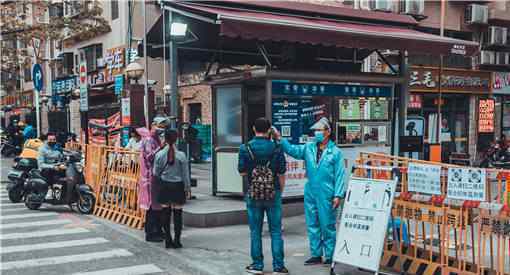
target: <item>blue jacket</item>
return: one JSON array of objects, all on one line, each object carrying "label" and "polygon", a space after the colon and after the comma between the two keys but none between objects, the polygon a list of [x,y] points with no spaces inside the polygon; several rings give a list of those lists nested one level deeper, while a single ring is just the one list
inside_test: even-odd
[{"label": "blue jacket", "polygon": [[[238,171],[241,173],[249,173],[256,167],[256,161],[264,163],[270,160],[271,162],[270,166],[275,176],[276,175],[283,175],[286,171],[286,162],[283,150],[280,145],[279,145],[267,138],[261,137],[255,137],[247,143],[255,156],[256,160],[254,161],[250,156],[245,144],[240,145],[238,165]],[[280,190],[279,178],[276,176],[275,185],[275,190]]]},{"label": "blue jacket", "polygon": [[313,193],[317,192],[318,195],[326,197],[323,198],[331,199],[334,197],[338,197],[342,198],[345,196],[344,179],[345,174],[343,154],[340,149],[336,146],[334,142],[330,141],[325,149],[319,162],[317,162],[317,144],[314,142],[310,142],[303,145],[291,145],[288,140],[284,139],[282,141],[282,145],[284,152],[297,159],[304,160],[305,162],[308,181],[305,187],[305,194],[308,190]]},{"label": "blue jacket", "polygon": [[23,131],[23,136],[25,141],[29,139],[37,138],[36,137],[36,133],[32,125],[27,125]]}]

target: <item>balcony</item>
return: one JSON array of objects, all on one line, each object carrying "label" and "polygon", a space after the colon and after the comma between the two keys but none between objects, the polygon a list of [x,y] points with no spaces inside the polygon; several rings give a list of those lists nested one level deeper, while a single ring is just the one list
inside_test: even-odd
[{"label": "balcony", "polygon": [[510,24],[510,9],[499,9],[494,7],[490,7],[489,10],[489,23],[492,24],[504,24],[502,25]]}]

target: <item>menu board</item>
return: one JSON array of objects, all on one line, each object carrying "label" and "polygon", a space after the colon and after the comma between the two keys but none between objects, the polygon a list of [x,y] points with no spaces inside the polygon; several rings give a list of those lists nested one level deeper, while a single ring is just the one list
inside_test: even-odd
[{"label": "menu board", "polygon": [[493,99],[480,99],[479,102],[479,132],[482,133],[490,133],[494,132],[494,113],[495,103]]},{"label": "menu board", "polygon": [[340,120],[359,120],[361,119],[361,115],[360,100],[358,99],[342,99],[340,100],[339,101],[339,106]]},{"label": "menu board", "polygon": [[361,144],[362,142],[362,131],[361,124],[359,123],[337,123],[337,129],[338,139],[337,139],[339,144]]},{"label": "menu board", "polygon": [[370,114],[370,118],[368,119],[375,120],[387,120],[388,118],[388,106],[389,108],[388,101],[384,98],[370,98],[369,101]]}]

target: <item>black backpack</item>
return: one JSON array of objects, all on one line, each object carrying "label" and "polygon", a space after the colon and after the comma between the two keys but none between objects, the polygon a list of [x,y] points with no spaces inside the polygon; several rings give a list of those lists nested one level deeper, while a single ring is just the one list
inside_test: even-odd
[{"label": "black backpack", "polygon": [[248,195],[252,200],[267,201],[273,200],[275,196],[275,182],[276,176],[271,168],[271,161],[276,151],[276,146],[271,155],[268,161],[264,163],[257,162],[255,156],[253,152],[248,144],[246,144],[246,148],[250,156],[251,160],[255,162],[255,166],[249,173],[249,182]]}]

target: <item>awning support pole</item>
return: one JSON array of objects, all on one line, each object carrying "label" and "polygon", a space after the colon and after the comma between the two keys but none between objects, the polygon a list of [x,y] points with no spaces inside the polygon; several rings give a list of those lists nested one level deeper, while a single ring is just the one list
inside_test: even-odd
[{"label": "awning support pole", "polygon": [[269,59],[268,54],[264,46],[259,44],[260,43],[257,43],[257,47],[259,51],[263,57],[267,65],[270,69],[272,66],[272,65]]}]

